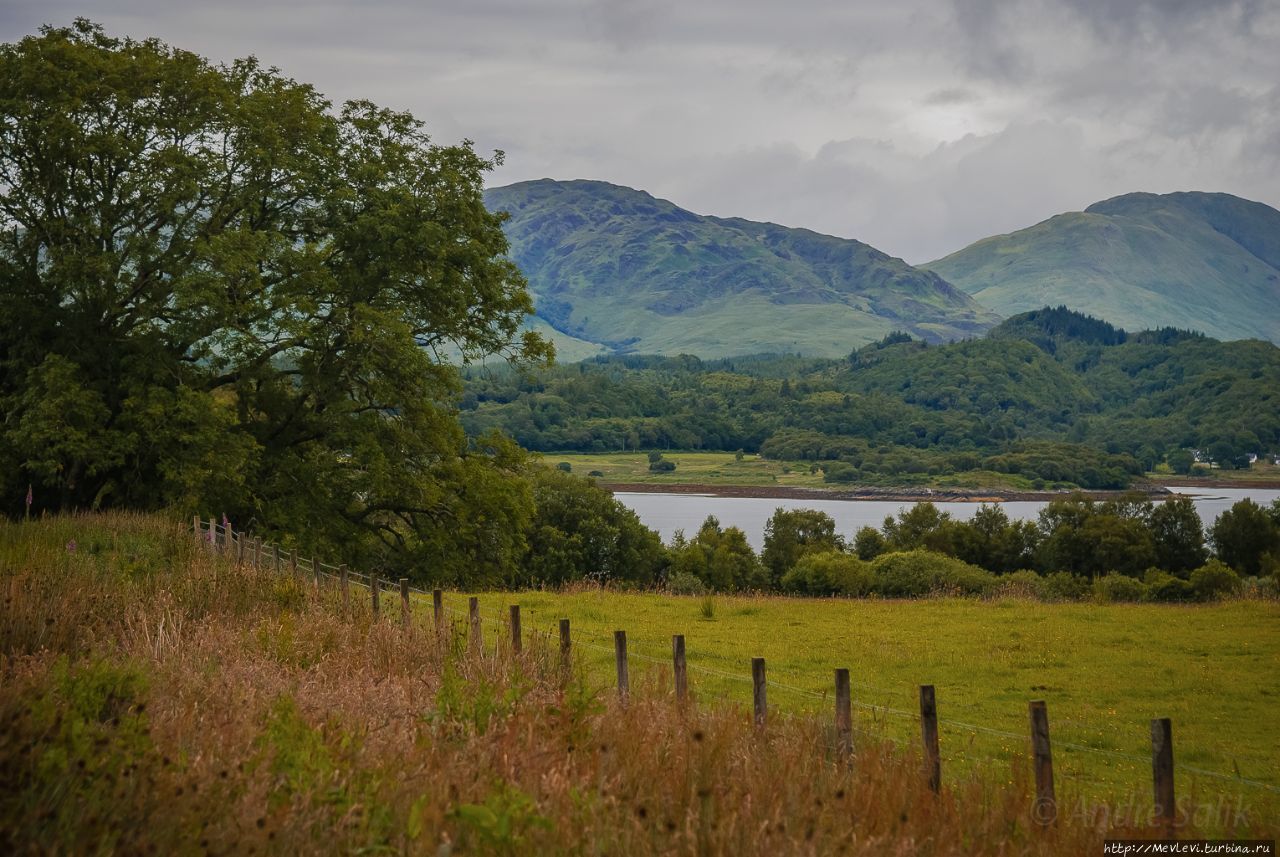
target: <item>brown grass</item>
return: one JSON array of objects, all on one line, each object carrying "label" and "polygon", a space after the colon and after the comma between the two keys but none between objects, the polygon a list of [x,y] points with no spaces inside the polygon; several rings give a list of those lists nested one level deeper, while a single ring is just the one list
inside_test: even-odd
[{"label": "brown grass", "polygon": [[[1022,760],[1003,777],[949,782],[937,796],[923,786],[919,756],[872,736],[858,736],[851,761],[836,759],[830,725],[816,718],[775,716],[763,733],[735,706],[676,707],[662,677],[645,676],[625,707],[577,673],[565,681],[551,647],[534,637],[519,656],[500,645],[469,657],[460,628],[437,635],[418,614],[409,630],[398,627],[398,607],[376,621],[360,598],[347,616],[334,592],[315,592],[309,582],[237,566],[205,553],[182,526],[157,517],[98,515],[0,526],[0,784],[0,851],[7,853],[337,853],[358,851],[447,854],[1097,854],[1105,836],[1154,834],[1140,815],[1097,807],[1066,813],[1048,830],[1032,822],[1028,765]],[[1260,826],[1214,820],[1219,833],[1264,835]]]}]

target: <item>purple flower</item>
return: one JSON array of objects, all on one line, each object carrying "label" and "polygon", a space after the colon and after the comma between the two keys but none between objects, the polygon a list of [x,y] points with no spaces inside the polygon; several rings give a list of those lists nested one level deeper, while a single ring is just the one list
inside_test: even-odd
[{"label": "purple flower", "polygon": [[32,506],[33,502],[33,492],[32,485],[29,483],[28,489],[25,500],[26,505],[28,509]]},{"label": "purple flower", "polygon": [[66,544],[66,549],[68,553],[75,553],[77,550],[77,542],[73,539]]}]

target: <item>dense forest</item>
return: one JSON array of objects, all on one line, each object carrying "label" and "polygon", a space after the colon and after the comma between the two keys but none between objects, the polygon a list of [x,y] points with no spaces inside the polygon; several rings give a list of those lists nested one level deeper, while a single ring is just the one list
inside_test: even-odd
[{"label": "dense forest", "polygon": [[1280,347],[1261,341],[1220,342],[1197,334],[1167,329],[1133,334],[1063,308],[1045,309],[1008,319],[983,338],[937,346],[897,333],[835,361],[769,356],[703,361],[695,357],[603,357],[534,374],[501,367],[470,368],[461,404],[464,424],[472,435],[499,428],[528,449],[544,451],[606,451],[632,449],[744,450],[777,459],[809,461],[822,468],[827,482],[903,482],[980,470],[1018,475],[1036,487],[1125,488],[1138,475],[1162,463],[1186,473],[1196,452],[1222,467],[1246,466],[1250,455],[1280,451]]}]

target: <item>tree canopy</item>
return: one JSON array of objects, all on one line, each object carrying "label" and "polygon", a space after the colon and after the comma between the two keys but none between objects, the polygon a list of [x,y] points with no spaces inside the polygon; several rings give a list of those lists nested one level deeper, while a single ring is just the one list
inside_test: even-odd
[{"label": "tree canopy", "polygon": [[530,516],[530,488],[505,478],[524,467],[524,452],[502,441],[468,442],[453,412],[458,380],[450,361],[497,353],[528,363],[550,358],[549,345],[520,327],[532,304],[518,269],[507,259],[500,217],[486,211],[481,195],[484,176],[501,160],[478,155],[470,142],[438,146],[413,116],[357,100],[335,109],[317,91],[249,58],[222,66],[155,40],[120,39],[82,20],[0,47],[0,487],[0,509],[16,513],[29,482],[37,509],[171,505],[254,521],[296,534],[310,549],[337,548],[376,563],[510,564],[524,549],[519,523]]}]

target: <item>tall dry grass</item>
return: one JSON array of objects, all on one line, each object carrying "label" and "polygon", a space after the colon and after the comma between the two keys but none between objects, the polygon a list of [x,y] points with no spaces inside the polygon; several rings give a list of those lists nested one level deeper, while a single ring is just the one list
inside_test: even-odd
[{"label": "tall dry grass", "polygon": [[[735,706],[676,707],[661,675],[642,678],[626,706],[578,672],[565,679],[552,646],[535,636],[515,655],[489,627],[482,656],[469,656],[462,628],[435,633],[425,612],[401,629],[397,603],[377,620],[361,597],[346,611],[335,593],[297,579],[230,563],[205,551],[184,527],[159,517],[112,514],[0,525],[0,784],[0,851],[7,853],[348,853],[352,852],[524,854],[1100,854],[1103,836],[1153,834],[1142,818],[1071,812],[1047,829],[1033,823],[1027,765],[1018,764],[1004,778],[948,782],[939,796],[924,787],[919,756],[871,736],[859,736],[852,759],[837,759],[829,723],[805,717],[775,717],[763,733]],[[1246,824],[1226,833],[1261,834]]]}]

